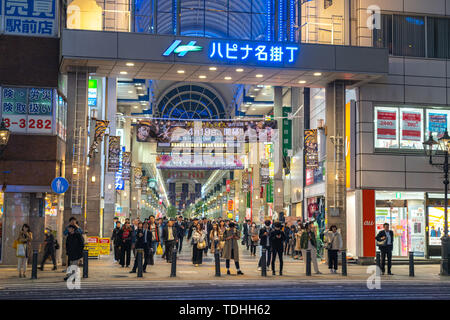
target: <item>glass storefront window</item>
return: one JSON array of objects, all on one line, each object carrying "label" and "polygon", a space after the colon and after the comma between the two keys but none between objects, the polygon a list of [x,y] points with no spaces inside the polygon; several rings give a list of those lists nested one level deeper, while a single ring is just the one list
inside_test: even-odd
[{"label": "glass storefront window", "polygon": [[375,107],[375,148],[399,148],[398,139],[398,108],[392,107]]},{"label": "glass storefront window", "polygon": [[408,251],[414,251],[415,256],[420,257],[425,257],[425,209],[424,193],[418,192],[376,192],[376,234],[383,229],[383,223],[389,223],[391,229],[394,233],[394,237],[393,256],[408,256]]},{"label": "glass storefront window", "polygon": [[[444,214],[444,207],[428,207],[429,227],[429,245],[441,246],[441,238],[443,235],[445,217]],[[449,225],[450,227],[450,222]]]}]

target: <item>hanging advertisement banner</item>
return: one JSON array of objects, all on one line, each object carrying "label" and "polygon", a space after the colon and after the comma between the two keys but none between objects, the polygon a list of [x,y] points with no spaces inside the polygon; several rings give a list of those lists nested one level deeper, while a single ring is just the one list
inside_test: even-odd
[{"label": "hanging advertisement banner", "polygon": [[133,167],[133,173],[135,188],[140,189],[142,186],[142,168],[140,167]]},{"label": "hanging advertisement banner", "polygon": [[392,111],[381,111],[377,110],[377,117],[376,115],[377,123],[377,138],[387,140],[396,140],[397,120],[396,122],[397,116],[396,112]]},{"label": "hanging advertisement banner", "polygon": [[319,164],[318,161],[318,152],[317,133],[317,129],[311,129],[309,130],[305,130],[304,132],[305,160],[305,167],[308,169],[313,169],[317,168]]},{"label": "hanging advertisement banner", "polygon": [[283,140],[283,155],[285,158],[288,157],[288,150],[292,150],[292,120],[287,119],[289,115],[292,111],[292,107],[283,107],[282,109],[283,121],[282,119],[283,126],[283,130],[282,134]]},{"label": "hanging advertisement banner", "polygon": [[130,180],[131,170],[131,152],[123,152],[122,161],[122,179],[125,180]]},{"label": "hanging advertisement banner", "polygon": [[247,192],[249,191],[249,187],[250,183],[249,180],[249,174],[248,169],[245,169],[242,174],[242,187],[241,185],[242,192]]},{"label": "hanging advertisement banner", "polygon": [[109,120],[96,120],[95,130],[93,142],[90,148],[88,156],[92,157],[98,146],[101,142],[109,123]]},{"label": "hanging advertisement banner", "polygon": [[421,133],[422,129],[421,124],[421,113],[412,111],[402,111],[402,125],[401,138],[402,140],[417,141],[421,141]]},{"label": "hanging advertisement banner", "polygon": [[142,176],[141,183],[141,187],[142,191],[140,192],[143,194],[147,194],[147,192],[149,177],[147,176]]},{"label": "hanging advertisement banner", "polygon": [[233,211],[234,207],[234,204],[233,200],[228,200],[228,211]]},{"label": "hanging advertisement banner", "polygon": [[271,179],[270,178],[269,183],[266,188],[266,202],[269,203],[273,203],[273,179]]},{"label": "hanging advertisement banner", "polygon": [[270,175],[269,168],[269,160],[267,159],[261,159],[260,162],[260,185],[267,185],[269,182]]},{"label": "hanging advertisement banner", "polygon": [[230,187],[231,180],[226,180],[226,192],[230,192],[231,190],[231,185]]},{"label": "hanging advertisement banner", "polygon": [[120,137],[118,136],[111,136],[109,137],[108,158],[108,167],[107,171],[110,172],[114,172],[118,170],[119,170],[120,154]]},{"label": "hanging advertisement banner", "polygon": [[428,116],[428,120],[429,126],[428,131],[438,133],[438,138],[442,137],[443,133],[447,130],[447,114],[433,113],[429,113]]}]

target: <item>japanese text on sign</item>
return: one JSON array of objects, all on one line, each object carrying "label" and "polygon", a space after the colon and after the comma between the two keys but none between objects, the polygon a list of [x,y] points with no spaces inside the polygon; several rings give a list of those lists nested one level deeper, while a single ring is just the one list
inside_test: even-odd
[{"label": "japanese text on sign", "polygon": [[210,47],[209,54],[209,58],[214,59],[233,61],[239,62],[252,61],[262,63],[295,63],[299,48],[299,47],[291,44],[287,45],[279,44],[270,45],[266,44],[262,44],[248,43],[240,44],[233,42],[226,42],[212,41]]}]

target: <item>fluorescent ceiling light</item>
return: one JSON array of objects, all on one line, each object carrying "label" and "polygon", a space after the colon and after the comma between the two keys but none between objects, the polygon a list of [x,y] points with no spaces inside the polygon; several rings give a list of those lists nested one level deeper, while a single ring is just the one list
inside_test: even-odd
[{"label": "fluorescent ceiling light", "polygon": [[133,93],[133,91],[128,91],[129,94]]},{"label": "fluorescent ceiling light", "polygon": [[131,62],[127,62],[126,65],[127,66],[131,67],[135,65],[135,64]]},{"label": "fluorescent ceiling light", "polygon": [[228,76],[224,77],[225,80],[231,80],[232,78]]},{"label": "fluorescent ceiling light", "polygon": [[307,82],[305,80],[301,80],[297,83],[304,84]]},{"label": "fluorescent ceiling light", "polygon": [[186,72],[183,70],[178,70],[177,73],[182,74]]},{"label": "fluorescent ceiling light", "polygon": [[214,71],[218,69],[215,67],[209,67],[210,72],[211,71]]},{"label": "fluorescent ceiling light", "polygon": [[241,68],[239,68],[235,70],[237,71],[235,72],[242,72],[245,70]]},{"label": "fluorescent ceiling light", "polygon": [[257,74],[256,76],[257,78],[261,78],[264,76],[261,74]]},{"label": "fluorescent ceiling light", "polygon": [[200,75],[199,77],[200,79],[204,79],[207,77],[204,75]]},{"label": "fluorescent ceiling light", "polygon": [[320,72],[316,72],[315,71],[314,76],[320,76],[323,74]]},{"label": "fluorescent ceiling light", "polygon": [[121,71],[120,74],[126,75],[128,73],[125,71]]}]

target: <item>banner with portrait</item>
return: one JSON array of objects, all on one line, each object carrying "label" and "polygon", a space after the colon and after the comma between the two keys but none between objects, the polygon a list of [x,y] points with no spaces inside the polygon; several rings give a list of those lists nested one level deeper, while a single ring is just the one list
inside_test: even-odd
[{"label": "banner with portrait", "polygon": [[142,188],[141,193],[143,194],[147,194],[147,192],[149,177],[147,176],[142,176],[141,181],[141,190]]},{"label": "banner with portrait", "polygon": [[135,188],[140,189],[142,186],[142,176],[143,178],[142,168],[140,167],[133,167],[133,173]]},{"label": "banner with portrait", "polygon": [[93,142],[90,148],[88,156],[92,157],[98,146],[101,142],[105,133],[106,129],[107,128],[109,124],[109,120],[96,120],[95,130]]},{"label": "banner with portrait", "polygon": [[313,129],[309,130],[305,130],[304,132],[304,136],[305,158],[305,165],[306,169],[313,169],[317,168],[319,164],[318,153],[317,129]]},{"label": "banner with portrait", "polygon": [[109,138],[108,153],[108,172],[114,172],[118,170],[119,169],[120,155],[120,137],[118,136],[110,136]]},{"label": "banner with portrait", "polygon": [[131,170],[131,152],[123,152],[122,161],[122,179],[125,180],[130,180]]}]

